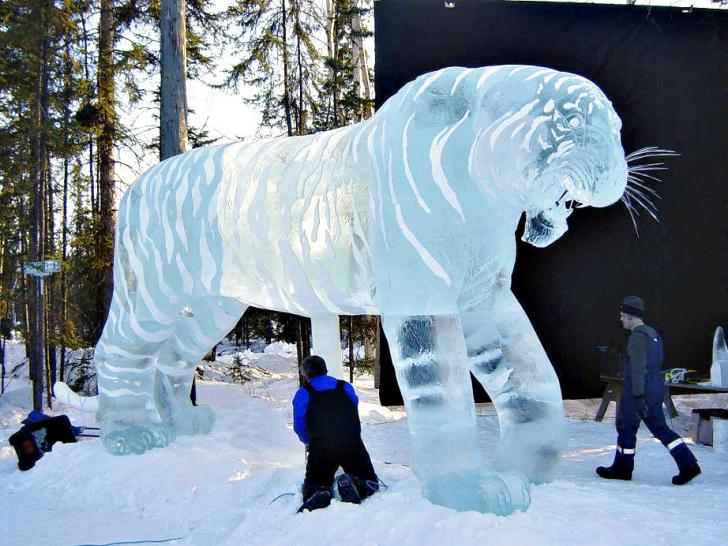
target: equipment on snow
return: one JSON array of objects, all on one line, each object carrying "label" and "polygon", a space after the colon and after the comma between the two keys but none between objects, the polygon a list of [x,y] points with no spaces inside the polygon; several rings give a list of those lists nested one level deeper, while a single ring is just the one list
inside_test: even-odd
[{"label": "equipment on snow", "polygon": [[52,417],[34,409],[22,422],[24,426],[9,438],[9,442],[15,450],[18,460],[18,466],[21,471],[26,471],[33,467],[38,460],[47,452],[51,451],[53,445],[57,442],[69,443],[76,442],[78,437],[99,437],[92,434],[83,434],[87,430],[100,430],[94,427],[73,426],[66,414]]}]

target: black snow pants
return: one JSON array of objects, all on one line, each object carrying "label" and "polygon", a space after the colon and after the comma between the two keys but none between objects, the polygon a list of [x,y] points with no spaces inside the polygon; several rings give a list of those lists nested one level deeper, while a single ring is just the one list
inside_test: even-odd
[{"label": "black snow pants", "polygon": [[321,488],[328,488],[332,486],[335,474],[340,466],[345,473],[359,479],[357,486],[361,499],[368,496],[373,492],[364,486],[364,482],[370,481],[376,484],[378,480],[369,455],[363,443],[358,445],[345,448],[338,447],[321,443],[311,443],[309,450],[305,477],[302,489],[303,498],[307,499],[312,493]]},{"label": "black snow pants", "polygon": [[342,381],[338,381],[335,390],[317,391],[309,385],[304,386],[309,394],[309,401],[305,417],[307,429],[311,438],[305,478],[302,490],[304,501],[319,488],[331,489],[336,471],[339,467],[354,478],[361,498],[369,496],[372,491],[365,486],[367,481],[377,483],[378,479],[373,468],[370,457],[361,438],[361,426],[356,405],[349,399],[344,390]]}]

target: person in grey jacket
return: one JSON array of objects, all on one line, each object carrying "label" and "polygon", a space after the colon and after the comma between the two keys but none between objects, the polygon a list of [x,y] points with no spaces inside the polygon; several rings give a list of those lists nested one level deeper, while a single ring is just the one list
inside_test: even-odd
[{"label": "person in grey jacket", "polygon": [[652,434],[667,448],[677,464],[679,473],[672,478],[672,484],[683,485],[699,475],[701,470],[695,457],[679,435],[669,428],[666,423],[662,408],[664,396],[664,378],[661,370],[663,359],[663,346],[661,338],[654,328],[644,323],[645,306],[643,298],[632,295],[624,298],[620,308],[620,320],[623,327],[630,331],[626,354],[623,363],[624,388],[618,404],[616,424],[618,435],[618,443],[613,464],[609,467],[599,467],[595,470],[599,476],[606,479],[631,480],[634,464],[637,432],[641,421],[645,423]]}]

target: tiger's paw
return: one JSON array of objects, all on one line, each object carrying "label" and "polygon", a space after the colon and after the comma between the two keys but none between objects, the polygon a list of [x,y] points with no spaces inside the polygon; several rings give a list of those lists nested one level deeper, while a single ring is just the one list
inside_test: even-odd
[{"label": "tiger's paw", "polygon": [[159,423],[148,422],[127,427],[111,429],[102,425],[101,432],[101,439],[108,452],[115,455],[141,454],[154,448],[165,447],[175,439],[174,431],[169,426]]},{"label": "tiger's paw", "polygon": [[525,511],[530,503],[530,488],[527,480],[519,474],[513,473],[499,473],[483,471],[441,476],[428,480],[423,486],[423,495],[431,502],[460,511],[476,511],[482,513],[490,513],[501,516],[507,516],[516,511]]},{"label": "tiger's paw", "polygon": [[173,416],[174,427],[177,434],[183,435],[209,434],[212,430],[215,420],[215,416],[213,410],[207,406],[189,406],[177,409]]}]

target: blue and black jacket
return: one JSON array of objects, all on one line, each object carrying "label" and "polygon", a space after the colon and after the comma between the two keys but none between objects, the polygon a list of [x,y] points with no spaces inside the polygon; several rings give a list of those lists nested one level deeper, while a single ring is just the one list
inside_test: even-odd
[{"label": "blue and black jacket", "polygon": [[360,441],[360,424],[357,407],[358,399],[351,384],[327,375],[314,376],[306,385],[298,389],[293,399],[293,422],[294,430],[303,444],[330,442],[350,438]]}]

